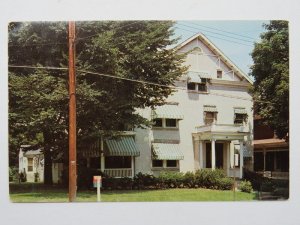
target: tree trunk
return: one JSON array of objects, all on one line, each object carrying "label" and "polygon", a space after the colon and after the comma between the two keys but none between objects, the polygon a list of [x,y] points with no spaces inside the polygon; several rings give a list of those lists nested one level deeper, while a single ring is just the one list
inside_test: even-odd
[{"label": "tree trunk", "polygon": [[52,155],[50,149],[51,151],[51,140],[48,134],[48,132],[44,132],[44,184],[48,184],[49,185],[53,184],[52,173]]}]

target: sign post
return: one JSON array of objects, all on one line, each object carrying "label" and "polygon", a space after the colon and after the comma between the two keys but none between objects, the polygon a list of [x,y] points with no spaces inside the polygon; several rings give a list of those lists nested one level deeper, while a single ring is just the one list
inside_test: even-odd
[{"label": "sign post", "polygon": [[94,188],[97,188],[97,202],[100,202],[101,200],[101,196],[100,189],[102,185],[102,177],[100,176],[93,176],[93,184]]}]

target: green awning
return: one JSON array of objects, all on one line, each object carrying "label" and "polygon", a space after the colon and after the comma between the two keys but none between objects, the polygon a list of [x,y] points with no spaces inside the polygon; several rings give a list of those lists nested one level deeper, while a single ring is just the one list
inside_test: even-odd
[{"label": "green awning", "polygon": [[188,82],[198,83],[202,83],[202,80],[200,79],[212,79],[211,74],[210,76],[209,72],[205,71],[189,71],[188,74]]},{"label": "green awning", "polygon": [[211,75],[207,72],[205,71],[202,71],[198,72],[198,73],[200,77],[200,78],[205,79],[212,79]]},{"label": "green awning", "polygon": [[188,82],[195,83],[201,83],[201,78],[197,72],[188,72]]},{"label": "green awning", "polygon": [[215,105],[204,105],[204,112],[218,112],[218,111]]},{"label": "green awning", "polygon": [[152,146],[153,159],[162,160],[183,160],[184,156],[182,152],[180,151],[179,144],[160,143],[153,143]]},{"label": "green awning", "polygon": [[246,112],[245,108],[234,108],[234,113],[239,114],[247,114],[247,110]]},{"label": "green awning", "polygon": [[104,155],[107,156],[138,156],[140,155],[140,151],[138,149],[132,136],[121,136],[115,139],[106,139],[105,142],[108,148],[104,149]]},{"label": "green awning", "polygon": [[159,118],[176,119],[183,119],[184,117],[179,108],[178,105],[164,105],[156,108],[156,110],[152,112],[152,119]]}]

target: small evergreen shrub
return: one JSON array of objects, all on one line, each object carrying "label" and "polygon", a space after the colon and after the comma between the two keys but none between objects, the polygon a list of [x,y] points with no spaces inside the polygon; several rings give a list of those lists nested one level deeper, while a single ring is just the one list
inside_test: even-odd
[{"label": "small evergreen shrub", "polygon": [[253,191],[252,185],[250,181],[242,181],[240,184],[240,185],[239,189],[243,192],[250,193]]},{"label": "small evergreen shrub", "polygon": [[217,180],[217,189],[220,190],[231,190],[233,188],[234,180],[232,178],[228,177],[224,177]]},{"label": "small evergreen shrub", "polygon": [[141,172],[137,174],[136,174],[134,178],[133,179],[133,185],[135,189],[152,189],[156,188],[157,184],[157,178],[155,177],[151,174],[142,174]]},{"label": "small evergreen shrub", "polygon": [[225,173],[223,170],[217,169],[213,170],[209,169],[200,169],[202,170],[197,170],[195,174],[195,184],[199,185],[198,186],[203,188],[218,189],[218,184],[221,179],[226,177]]}]

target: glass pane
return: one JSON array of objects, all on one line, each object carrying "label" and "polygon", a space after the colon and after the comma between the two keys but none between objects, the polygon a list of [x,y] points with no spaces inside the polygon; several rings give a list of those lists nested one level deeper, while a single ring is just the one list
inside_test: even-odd
[{"label": "glass pane", "polygon": [[176,127],[176,119],[166,119],[166,127]]},{"label": "glass pane", "polygon": [[152,167],[163,167],[163,161],[161,160],[152,160]]},{"label": "glass pane", "polygon": [[153,126],[156,127],[162,127],[162,119],[154,119],[153,122]]},{"label": "glass pane", "polygon": [[196,88],[196,84],[194,83],[188,83],[187,86],[188,90],[195,90]]},{"label": "glass pane", "polygon": [[177,160],[167,160],[167,167],[177,167]]}]

